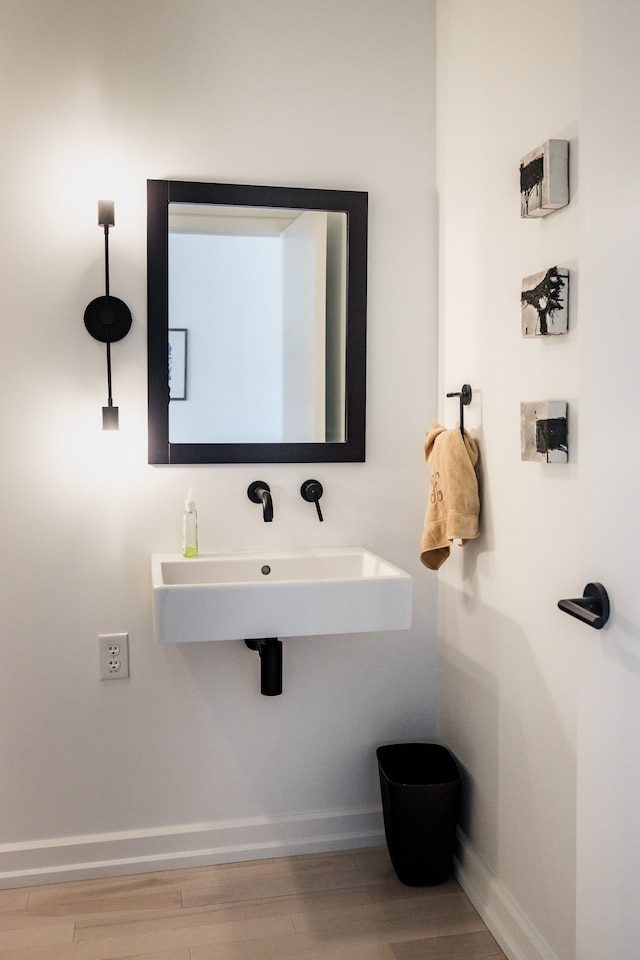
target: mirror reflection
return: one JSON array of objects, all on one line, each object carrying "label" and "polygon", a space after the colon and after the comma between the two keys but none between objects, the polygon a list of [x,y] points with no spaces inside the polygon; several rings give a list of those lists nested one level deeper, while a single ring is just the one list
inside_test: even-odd
[{"label": "mirror reflection", "polygon": [[346,309],[346,213],[340,212],[169,203],[169,326],[170,376],[169,440],[173,443],[259,443],[344,441],[345,432],[344,401]]},{"label": "mirror reflection", "polygon": [[149,390],[149,459],[152,463],[364,461],[366,322],[366,257],[367,195],[363,193],[168,181],[148,181]]}]

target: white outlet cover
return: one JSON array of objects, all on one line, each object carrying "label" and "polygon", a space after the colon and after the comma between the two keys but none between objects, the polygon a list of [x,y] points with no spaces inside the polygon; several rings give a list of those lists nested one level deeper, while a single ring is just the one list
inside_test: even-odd
[{"label": "white outlet cover", "polygon": [[98,635],[99,667],[99,680],[125,679],[129,677],[129,638],[127,633]]}]

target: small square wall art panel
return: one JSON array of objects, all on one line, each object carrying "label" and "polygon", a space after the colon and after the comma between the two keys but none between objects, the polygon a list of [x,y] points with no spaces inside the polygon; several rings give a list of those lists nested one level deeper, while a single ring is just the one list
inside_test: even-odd
[{"label": "small square wall art panel", "polygon": [[526,461],[533,461],[551,463],[568,463],[568,454],[567,403],[563,401],[543,401],[539,402],[521,402],[521,460]]},{"label": "small square wall art panel", "polygon": [[557,335],[566,333],[568,328],[568,309],[569,271],[564,268],[553,267],[523,279],[521,297],[521,317],[522,337],[531,338],[538,336]]},{"label": "small square wall art panel", "polygon": [[528,154],[521,160],[520,168],[521,218],[543,217],[567,205],[569,201],[568,164],[568,140],[549,140]]}]

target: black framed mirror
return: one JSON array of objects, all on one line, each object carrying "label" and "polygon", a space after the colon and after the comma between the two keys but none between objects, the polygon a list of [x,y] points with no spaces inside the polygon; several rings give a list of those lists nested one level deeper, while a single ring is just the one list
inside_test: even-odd
[{"label": "black framed mirror", "polygon": [[165,180],[148,180],[148,383],[149,463],[157,464],[365,461],[367,253],[368,194],[363,192]]}]

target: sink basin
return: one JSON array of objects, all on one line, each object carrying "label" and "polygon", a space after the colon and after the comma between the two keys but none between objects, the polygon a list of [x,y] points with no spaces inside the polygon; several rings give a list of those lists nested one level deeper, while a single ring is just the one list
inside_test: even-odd
[{"label": "sink basin", "polygon": [[278,550],[202,556],[188,560],[177,554],[156,554],[151,557],[155,638],[158,642],[167,643],[253,639],[407,629],[411,626],[411,576],[382,558],[361,547]]}]

